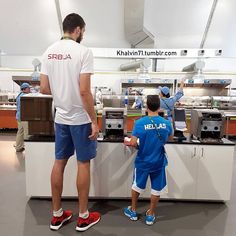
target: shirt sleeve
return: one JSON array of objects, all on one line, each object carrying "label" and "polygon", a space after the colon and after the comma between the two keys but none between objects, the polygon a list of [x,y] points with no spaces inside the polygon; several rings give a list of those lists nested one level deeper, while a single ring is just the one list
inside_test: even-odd
[{"label": "shirt sleeve", "polygon": [[46,75],[48,75],[47,64],[47,52],[45,52],[42,57],[42,64],[40,73]]},{"label": "shirt sleeve", "polygon": [[183,90],[179,89],[173,97],[172,100],[173,98],[174,103],[178,101],[184,94],[183,95]]},{"label": "shirt sleeve", "polygon": [[93,73],[94,71],[94,61],[92,51],[90,49],[86,49],[85,53],[83,54],[82,61],[82,65],[80,73],[82,74],[85,73]]},{"label": "shirt sleeve", "polygon": [[132,136],[134,136],[138,138],[140,137],[141,131],[141,125],[140,127],[139,122],[136,121],[134,125],[134,127],[132,132]]}]

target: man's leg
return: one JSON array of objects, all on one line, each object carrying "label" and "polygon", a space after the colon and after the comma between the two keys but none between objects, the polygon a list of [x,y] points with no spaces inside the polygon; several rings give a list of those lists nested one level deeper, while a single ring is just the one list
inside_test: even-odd
[{"label": "man's leg", "polygon": [[84,162],[78,161],[77,185],[79,202],[79,215],[77,223],[76,230],[81,232],[85,231],[91,227],[92,226],[99,222],[100,218],[100,213],[96,212],[89,212],[88,209],[88,199],[90,183],[90,161],[86,161]]},{"label": "man's leg", "polygon": [[59,124],[55,123],[55,153],[56,157],[51,174],[51,183],[52,199],[53,215],[50,226],[51,230],[58,230],[64,224],[70,220],[73,215],[72,211],[68,210],[63,210],[61,206],[61,197],[63,189],[63,179],[65,167],[70,156],[74,155],[74,147],[70,132],[68,125]]},{"label": "man's leg", "polygon": [[74,144],[76,151],[78,167],[77,178],[77,185],[79,205],[79,216],[77,222],[76,231],[85,231],[100,221],[100,214],[97,212],[88,212],[88,199],[90,184],[90,160],[96,156],[96,142],[91,140],[88,138],[91,133],[91,124],[77,125],[70,128]]},{"label": "man's leg", "polygon": [[16,151],[21,151],[24,147],[24,129],[22,124],[21,121],[17,121],[18,127],[18,129],[16,137],[16,142],[15,147]]},{"label": "man's leg", "polygon": [[51,183],[52,199],[52,203],[53,211],[58,211],[60,208],[61,210],[61,198],[63,187],[63,180],[64,170],[68,160],[66,159],[62,159],[64,160],[55,160],[51,174]]},{"label": "man's leg", "polygon": [[87,212],[88,208],[88,198],[90,183],[90,161],[83,162],[79,161],[78,162],[77,182],[77,187],[79,199],[79,211],[80,213],[84,213]]}]

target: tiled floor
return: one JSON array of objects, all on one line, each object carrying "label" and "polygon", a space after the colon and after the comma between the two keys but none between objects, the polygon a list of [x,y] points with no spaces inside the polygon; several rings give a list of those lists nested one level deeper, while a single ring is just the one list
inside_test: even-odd
[{"label": "tiled floor", "polygon": [[[221,203],[206,203],[161,201],[158,208],[158,222],[151,226],[146,226],[144,222],[144,214],[148,204],[147,200],[140,202],[139,212],[142,213],[141,218],[138,222],[133,222],[123,216],[122,212],[122,208],[128,205],[130,201],[108,200],[90,201],[90,207],[95,210],[99,210],[102,214],[102,218],[99,224],[83,233],[79,233],[75,231],[76,219],[76,215],[73,217],[73,221],[57,232],[50,231],[49,227],[51,203],[50,200],[34,199],[30,199],[25,196],[25,182],[24,153],[16,154],[13,147],[15,137],[14,134],[7,135],[5,134],[0,134],[0,235],[19,236],[36,236],[59,235],[89,235],[104,236],[127,235],[157,236],[161,235],[174,236],[231,236],[235,235],[236,229],[236,165],[234,169],[231,200],[225,204]],[[77,205],[76,200],[66,200],[62,202],[64,207],[71,209],[76,213]]]}]

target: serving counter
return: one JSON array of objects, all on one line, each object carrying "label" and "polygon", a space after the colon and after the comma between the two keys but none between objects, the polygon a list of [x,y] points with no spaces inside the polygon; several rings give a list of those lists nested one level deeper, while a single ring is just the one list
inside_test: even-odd
[{"label": "serving counter", "polygon": [[[168,184],[168,192],[160,198],[168,199],[201,200],[226,201],[230,199],[234,153],[234,143],[226,139],[222,139],[222,143],[202,143],[192,140],[188,137],[184,142],[177,142],[173,141],[166,144],[166,149],[168,156],[167,178]],[[130,197],[130,193],[133,171],[133,163],[136,153],[135,149],[126,147],[122,142],[108,142],[98,141],[97,157],[91,161],[91,186],[89,196],[96,198],[126,198]],[[25,141],[26,186],[26,190],[27,196],[34,197],[51,197],[50,182],[50,175],[54,159],[54,137],[32,137]],[[75,181],[77,168],[76,158],[73,155],[68,162],[65,172],[63,197],[76,197],[77,193]],[[147,191],[140,197],[147,198],[150,194],[150,185],[148,184]]]},{"label": "serving counter", "polygon": [[1,128],[6,129],[4,128],[11,129],[17,129],[16,112],[16,106],[14,105],[8,105],[2,104],[4,105],[0,105],[0,130]]}]

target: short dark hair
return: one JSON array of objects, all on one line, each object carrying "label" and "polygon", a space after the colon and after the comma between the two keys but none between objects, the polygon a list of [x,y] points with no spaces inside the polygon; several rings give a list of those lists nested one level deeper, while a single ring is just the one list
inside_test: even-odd
[{"label": "short dark hair", "polygon": [[154,112],[158,110],[160,107],[160,100],[158,95],[148,95],[147,98],[147,108],[152,111]]},{"label": "short dark hair", "polygon": [[164,97],[169,98],[170,96],[169,92],[168,94],[164,94],[162,91],[161,93]]},{"label": "short dark hair", "polygon": [[79,15],[75,13],[70,13],[72,14],[67,15],[64,20],[63,23],[63,29],[64,33],[69,32],[67,33],[72,33],[76,28],[77,27],[79,26],[82,30],[83,27],[84,29],[85,23],[82,17]]}]

